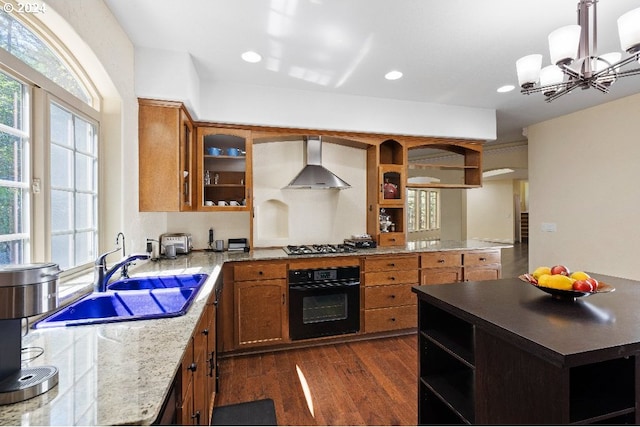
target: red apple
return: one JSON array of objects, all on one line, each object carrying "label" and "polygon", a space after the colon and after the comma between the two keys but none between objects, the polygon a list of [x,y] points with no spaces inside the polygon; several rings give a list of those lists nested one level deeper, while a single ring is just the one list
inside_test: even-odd
[{"label": "red apple", "polygon": [[584,279],[592,285],[593,289],[593,291],[596,291],[598,289],[599,283],[595,278],[590,277],[586,279]]},{"label": "red apple", "polygon": [[568,268],[566,266],[562,265],[556,265],[551,268],[551,274],[560,274],[566,276],[570,276],[570,272]]},{"label": "red apple", "polygon": [[585,279],[581,279],[575,281],[572,286],[574,290],[582,292],[593,292],[594,290],[593,285]]}]

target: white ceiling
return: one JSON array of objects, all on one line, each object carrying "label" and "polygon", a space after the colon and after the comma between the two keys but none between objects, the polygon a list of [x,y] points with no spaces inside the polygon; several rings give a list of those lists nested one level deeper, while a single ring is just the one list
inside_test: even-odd
[{"label": "white ceiling", "polygon": [[[640,92],[640,76],[623,78],[613,85],[608,95],[592,89],[577,91],[548,104],[541,94],[525,96],[518,89],[506,94],[498,94],[495,89],[506,84],[517,85],[515,61],[522,56],[532,53],[543,53],[543,66],[549,63],[547,35],[557,27],[576,23],[576,0],[241,0],[104,0],[136,46],[191,53],[201,80],[225,81],[306,90],[496,109],[498,142],[522,141],[522,128],[534,123]],[[627,11],[640,7],[640,0],[601,0],[598,4],[598,52],[620,51],[616,19]],[[243,62],[239,56],[246,50],[258,51],[263,57],[263,62],[255,64]],[[405,77],[395,81],[386,81],[383,74],[394,69],[401,70]]]}]

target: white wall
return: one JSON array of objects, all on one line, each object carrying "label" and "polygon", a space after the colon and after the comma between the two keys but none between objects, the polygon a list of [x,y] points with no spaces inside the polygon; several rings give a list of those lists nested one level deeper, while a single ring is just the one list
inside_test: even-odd
[{"label": "white wall", "polygon": [[[529,220],[529,264],[532,269],[540,265],[563,264],[574,270],[583,270],[640,280],[638,264],[640,195],[637,186],[640,181],[640,143],[637,126],[640,115],[640,95],[635,95],[544,122],[529,127],[529,189],[530,193]],[[556,224],[557,232],[542,232],[542,223]]]},{"label": "white wall", "polygon": [[510,243],[514,243],[514,217],[513,180],[492,180],[483,182],[483,188],[467,189],[467,236],[472,239],[488,240],[492,241]]}]

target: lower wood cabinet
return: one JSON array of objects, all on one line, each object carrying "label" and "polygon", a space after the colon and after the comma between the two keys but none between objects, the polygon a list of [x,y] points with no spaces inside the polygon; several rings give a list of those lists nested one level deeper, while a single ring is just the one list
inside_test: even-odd
[{"label": "lower wood cabinet", "polygon": [[420,279],[420,285],[428,285],[452,283],[464,281],[474,281],[493,280],[501,277],[501,254],[500,249],[489,249],[485,250],[463,251],[448,251],[426,252],[420,255],[421,270]]},{"label": "lower wood cabinet", "polygon": [[181,425],[209,425],[215,399],[216,358],[215,347],[216,340],[215,329],[216,308],[211,299],[207,304],[185,351],[181,365],[178,381],[181,387],[181,392],[179,396],[177,422]]},{"label": "lower wood cabinet", "polygon": [[464,276],[464,281],[472,281],[493,280],[501,278],[501,252],[499,248],[495,250],[484,250],[464,252],[463,254]]},{"label": "lower wood cabinet", "polygon": [[271,345],[289,341],[288,326],[286,264],[282,263],[265,264],[239,263],[233,267],[234,280],[233,284],[234,292],[234,313],[235,349]]},{"label": "lower wood cabinet", "polygon": [[365,257],[363,262],[364,270],[364,333],[371,333],[416,327],[416,301],[411,292],[411,287],[417,285],[419,281],[419,260],[418,255],[386,256]]}]

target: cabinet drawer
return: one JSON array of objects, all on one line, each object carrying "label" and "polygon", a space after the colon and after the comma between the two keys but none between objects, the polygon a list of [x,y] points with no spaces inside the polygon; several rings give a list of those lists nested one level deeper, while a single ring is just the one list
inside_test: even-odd
[{"label": "cabinet drawer", "polygon": [[365,329],[366,333],[371,333],[399,329],[415,328],[417,325],[417,305],[409,306],[365,310]]},{"label": "cabinet drawer", "polygon": [[234,280],[237,281],[263,280],[268,279],[285,278],[287,277],[286,264],[258,264],[248,263],[246,264],[239,264],[234,266]]},{"label": "cabinet drawer", "polygon": [[439,268],[423,269],[421,272],[421,285],[428,285],[443,284],[459,282],[463,280],[463,267],[451,267],[449,268]]},{"label": "cabinet drawer", "polygon": [[424,268],[437,267],[435,268],[446,267],[455,267],[462,266],[462,254],[458,252],[430,252],[421,254],[421,266]]},{"label": "cabinet drawer", "polygon": [[401,246],[406,244],[406,239],[404,233],[388,232],[390,233],[381,233],[379,236],[379,246]]},{"label": "cabinet drawer", "polygon": [[365,258],[364,263],[364,268],[366,272],[378,271],[401,270],[409,270],[418,268],[418,255],[414,256],[385,257],[373,258]]},{"label": "cabinet drawer", "polygon": [[418,285],[419,281],[419,270],[403,270],[399,271],[382,271],[365,273],[365,286],[391,285],[396,284],[409,284]]},{"label": "cabinet drawer", "polygon": [[486,251],[468,252],[463,254],[463,261],[465,266],[479,266],[491,264],[499,264],[501,261],[500,250],[496,250],[494,251]]},{"label": "cabinet drawer", "polygon": [[411,285],[390,285],[388,286],[373,286],[365,288],[365,309],[382,308],[397,306],[403,306],[416,304],[416,297],[411,290]]}]

